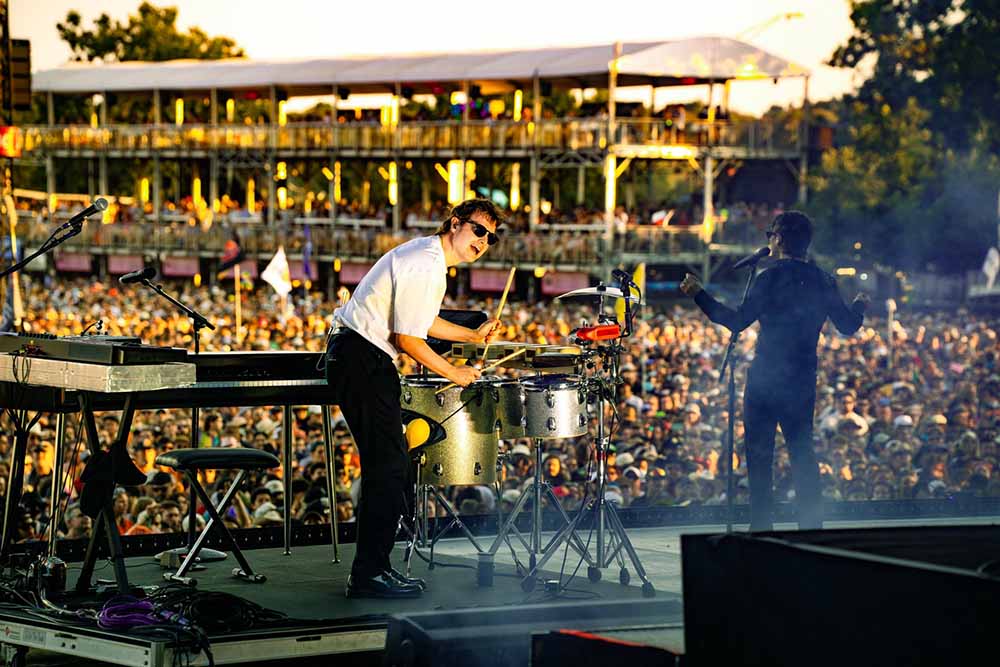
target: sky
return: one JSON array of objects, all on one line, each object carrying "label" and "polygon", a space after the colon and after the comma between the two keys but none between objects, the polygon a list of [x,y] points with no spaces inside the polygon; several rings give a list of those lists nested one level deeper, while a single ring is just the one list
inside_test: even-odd
[{"label": "sky", "polygon": [[[832,98],[854,89],[862,79],[857,72],[823,65],[837,47],[851,35],[848,0],[718,0],[692,3],[675,0],[618,0],[602,3],[591,0],[509,0],[475,3],[434,0],[361,0],[167,0],[153,4],[178,7],[179,28],[200,27],[212,36],[231,36],[251,58],[276,59],[411,52],[436,52],[526,48],[610,43],[616,41],[650,41],[712,35],[743,39],[812,70],[808,94],[813,101]],[[32,40],[32,66],[35,71],[54,68],[69,60],[70,50],[59,38],[55,27],[71,9],[80,12],[86,28],[103,12],[123,22],[139,7],[139,0],[10,0],[10,24],[12,37]],[[734,110],[760,114],[775,103],[780,106],[801,105],[804,91],[803,81],[792,79],[775,84],[770,81],[742,81],[733,83],[730,103]],[[658,92],[656,104],[706,98],[706,86],[697,88]],[[624,91],[623,99],[646,99],[648,91]],[[800,18],[778,18],[789,12],[802,13]]]}]

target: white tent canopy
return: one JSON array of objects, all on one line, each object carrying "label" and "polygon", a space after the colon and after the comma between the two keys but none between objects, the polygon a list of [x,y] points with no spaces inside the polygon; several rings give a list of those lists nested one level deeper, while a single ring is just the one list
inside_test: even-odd
[{"label": "white tent canopy", "polygon": [[[294,60],[180,60],[164,62],[74,63],[33,74],[34,91],[67,94],[164,90],[188,91],[216,89],[231,90],[278,87],[296,95],[330,93],[334,85],[346,87],[353,92],[391,92],[397,83],[421,93],[458,87],[462,81],[511,88],[522,85],[536,77],[562,87],[592,87],[606,85],[615,45],[611,44],[591,46],[481,52],[318,58]],[[645,85],[661,86],[745,78],[747,72],[769,77],[807,75],[806,69],[749,44],[726,38],[692,38],[662,42],[623,43],[619,67],[618,86]]]},{"label": "white tent canopy", "polygon": [[624,56],[617,61],[619,74],[634,74],[648,77],[724,81],[734,79],[772,78],[805,76],[809,73],[804,67],[744,42],[724,37],[702,37],[678,41],[661,43]]}]

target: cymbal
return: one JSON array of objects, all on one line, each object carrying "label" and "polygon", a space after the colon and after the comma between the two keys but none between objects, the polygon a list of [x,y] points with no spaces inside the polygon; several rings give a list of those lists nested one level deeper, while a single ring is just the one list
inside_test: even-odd
[{"label": "cymbal", "polygon": [[[596,287],[580,288],[555,297],[556,299],[586,297],[594,297],[594,296],[618,299],[624,299],[626,297],[619,288],[600,285]],[[626,296],[632,302],[638,302],[640,298],[633,294]]]}]

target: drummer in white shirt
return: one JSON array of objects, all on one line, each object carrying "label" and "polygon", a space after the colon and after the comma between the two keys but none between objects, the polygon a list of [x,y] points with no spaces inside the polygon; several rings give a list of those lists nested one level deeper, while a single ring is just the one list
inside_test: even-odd
[{"label": "drummer in white shirt", "polygon": [[327,352],[327,377],[361,454],[361,498],[358,510],[357,550],[347,588],[348,597],[402,598],[419,596],[426,585],[422,580],[409,578],[391,567],[390,558],[399,518],[406,511],[409,468],[408,450],[401,431],[400,386],[395,360],[402,351],[428,370],[466,387],[480,377],[480,371],[472,366],[455,366],[432,350],[425,341],[428,336],[450,341],[480,343],[492,339],[500,329],[499,320],[491,319],[475,330],[444,321],[438,314],[447,286],[448,267],[477,261],[498,240],[497,229],[504,219],[499,209],[488,199],[471,199],[457,205],[433,236],[417,238],[398,246],[379,259],[360,282],[349,301],[333,313],[337,329],[331,337]]}]

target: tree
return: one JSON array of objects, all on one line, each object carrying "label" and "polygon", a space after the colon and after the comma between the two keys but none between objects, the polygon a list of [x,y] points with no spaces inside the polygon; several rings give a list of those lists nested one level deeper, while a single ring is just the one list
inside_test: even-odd
[{"label": "tree", "polygon": [[924,250],[914,246],[914,230],[929,221],[924,220],[928,181],[932,181],[937,168],[938,149],[927,126],[928,112],[911,99],[902,109],[895,110],[886,104],[874,110],[859,100],[847,105],[842,119],[847,127],[848,141],[822,155],[820,169],[810,180],[813,196],[809,208],[822,223],[816,231],[817,247],[827,252],[842,255],[851,254],[854,243],[861,242],[863,247],[880,249],[881,260],[914,269],[924,261]]},{"label": "tree", "polygon": [[856,94],[838,101],[836,147],[825,152],[810,181],[813,194],[808,208],[821,222],[815,235],[818,249],[844,256],[852,253],[854,243],[859,242],[871,258],[903,268],[951,273],[978,268],[989,246],[996,242],[995,201],[1000,175],[1000,118],[995,111],[1000,103],[1000,78],[990,56],[1000,48],[1000,0],[862,0],[851,3],[855,34],[832,55],[831,64],[848,67],[872,65],[872,73]]},{"label": "tree", "polygon": [[193,27],[186,33],[179,32],[176,25],[178,11],[176,7],[159,8],[146,1],[139,6],[137,14],[130,14],[127,23],[112,20],[106,13],[95,19],[93,29],[83,29],[81,15],[74,10],[68,13],[64,22],[56,24],[60,38],[70,46],[75,61],[103,60],[109,62],[140,61],[162,61],[185,58],[210,60],[245,56],[243,50],[229,37],[209,37],[201,28]]},{"label": "tree", "polygon": [[852,5],[851,17],[855,31],[846,44],[837,49],[829,63],[835,66],[852,67],[873,63],[873,73],[859,91],[859,99],[870,102],[878,95],[893,108],[901,108],[912,96],[931,112],[930,128],[943,136],[950,148],[968,149],[978,140],[988,138],[991,151],[1000,150],[1000,76],[996,67],[996,54],[1000,48],[1000,0],[856,0]]}]

